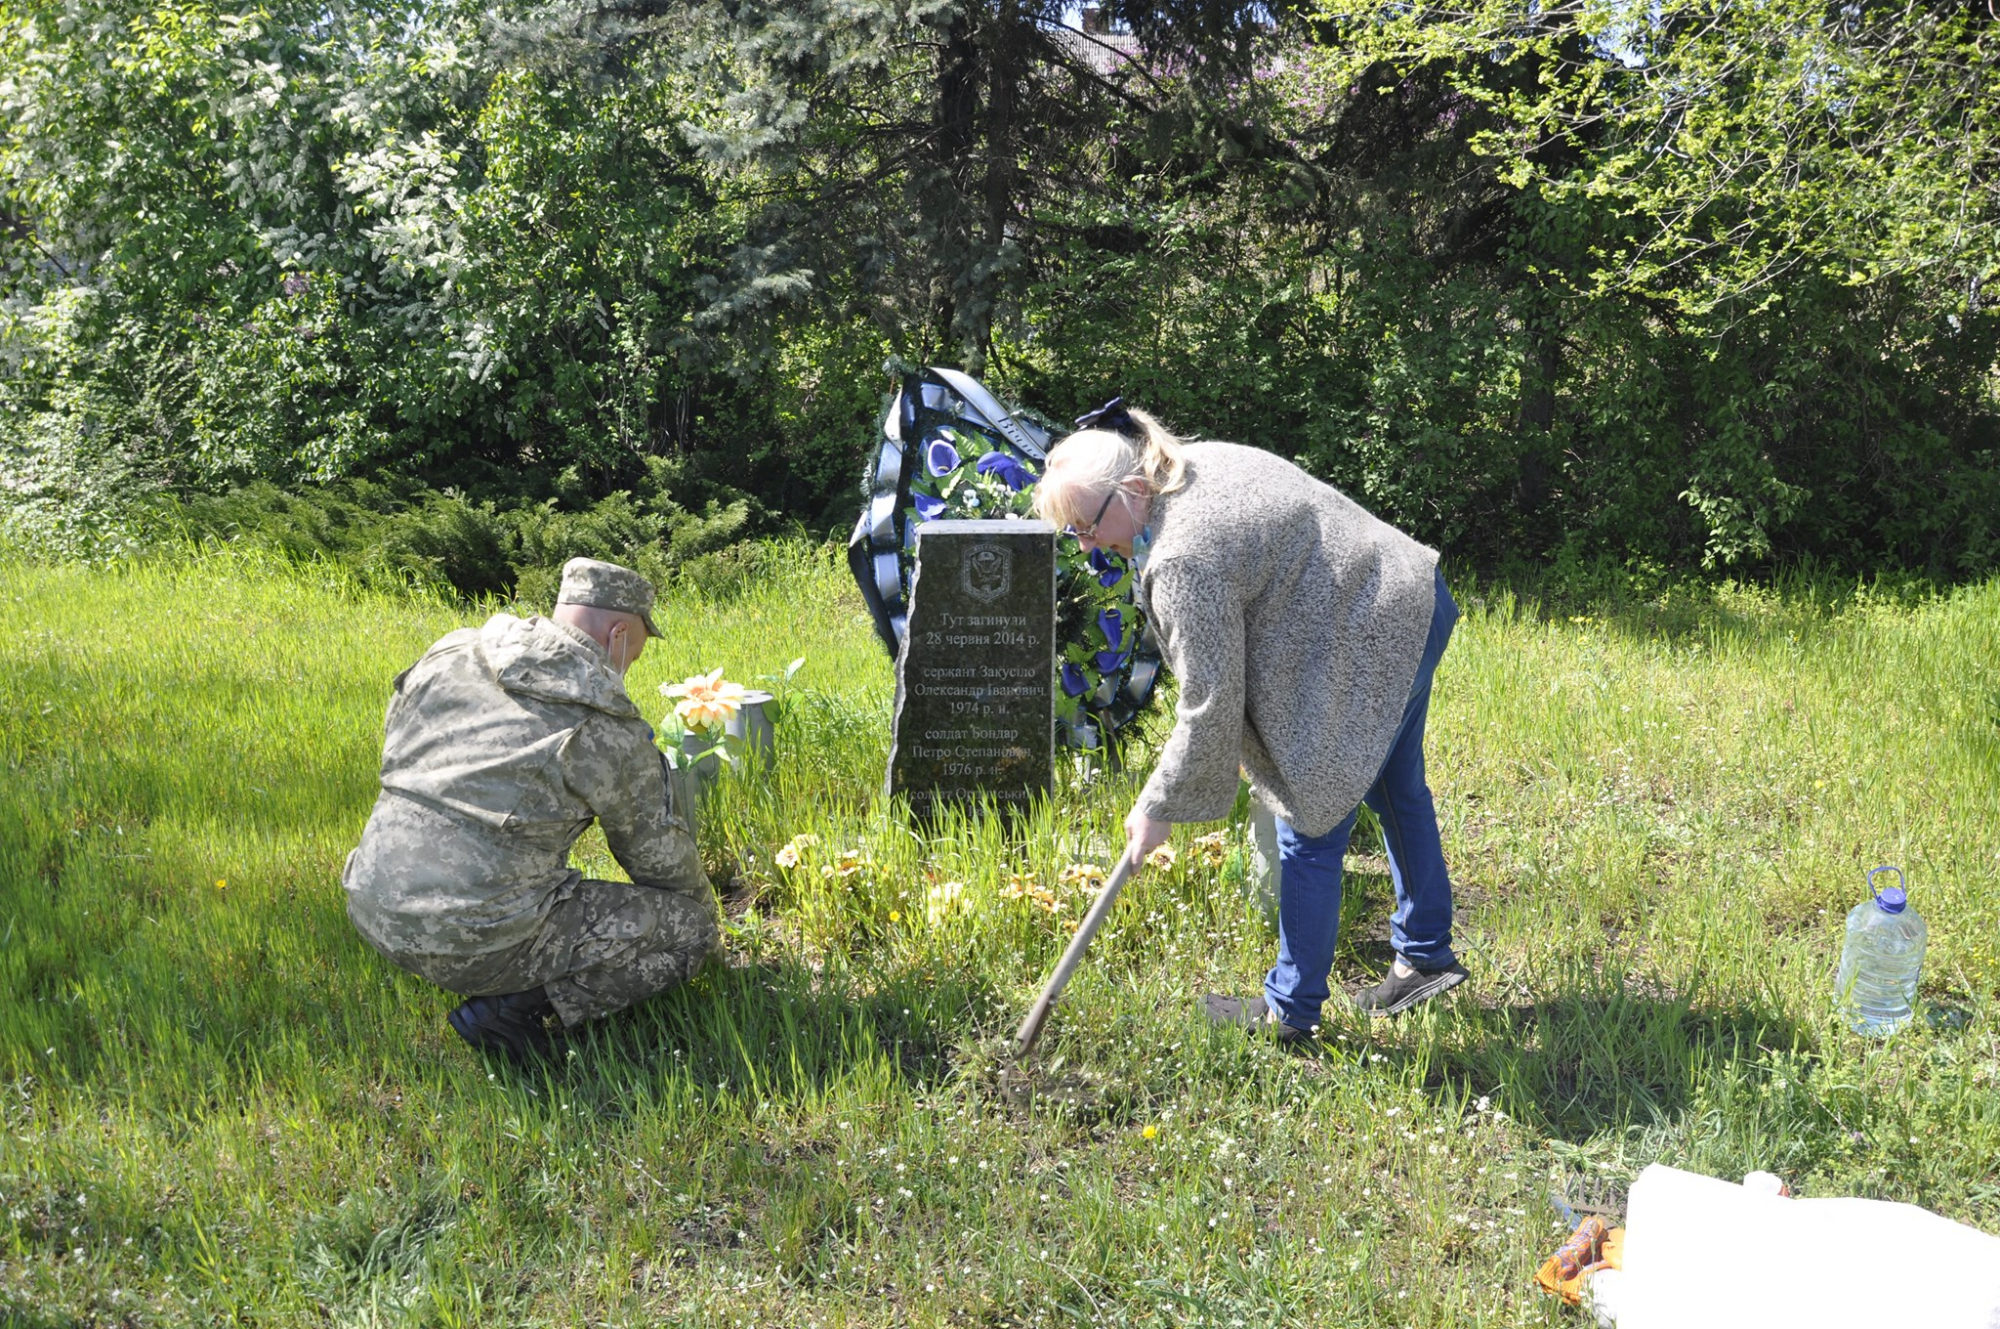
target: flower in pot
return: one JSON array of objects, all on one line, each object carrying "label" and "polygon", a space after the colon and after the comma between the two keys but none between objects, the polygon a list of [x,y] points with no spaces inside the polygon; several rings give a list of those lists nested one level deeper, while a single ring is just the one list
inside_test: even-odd
[{"label": "flower in pot", "polygon": [[670,718],[679,728],[678,753],[706,775],[713,775],[716,763],[701,764],[700,759],[719,751],[733,760],[742,740],[729,732],[746,700],[746,689],[740,684],[725,680],[720,666],[708,674],[697,674],[680,682],[660,685],[661,694],[677,700]]}]

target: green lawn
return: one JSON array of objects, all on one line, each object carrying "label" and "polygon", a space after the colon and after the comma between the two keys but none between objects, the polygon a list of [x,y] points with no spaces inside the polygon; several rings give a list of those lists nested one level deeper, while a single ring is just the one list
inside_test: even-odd
[{"label": "green lawn", "polygon": [[[437,635],[488,611],[359,593],[331,574],[218,555],[109,571],[0,560],[0,1317],[7,1325],[464,1324],[1476,1326],[1576,1322],[1532,1292],[1531,1269],[1560,1236],[1547,1196],[1552,1174],[1582,1167],[1621,1178],[1654,1159],[1726,1176],[1769,1167],[1803,1193],[1894,1196],[2000,1232],[2000,581],[1938,597],[1727,590],[1559,615],[1472,589],[1431,712],[1432,776],[1456,877],[1469,988],[1393,1024],[1333,1014],[1322,1050],[1298,1057],[1200,1025],[1199,993],[1254,990],[1273,949],[1265,924],[1183,827],[1177,864],[1129,887],[1046,1035],[1032,1107],[999,1091],[1004,1045],[1087,900],[1062,869],[1109,862],[1130,790],[1118,776],[1072,771],[1051,810],[1010,838],[990,823],[915,835],[879,801],[892,672],[833,553],[786,546],[710,563],[665,599],[661,641],[633,672],[633,696],[658,716],[658,683],[718,665],[745,682],[805,655],[774,771],[721,782],[704,811],[703,853],[730,903],[727,957],[690,986],[607,1023],[560,1068],[532,1078],[479,1062],[443,1025],[450,999],[379,960],[346,924],[337,872],[369,811],[388,681]],[[1828,1008],[1842,916],[1876,863],[1899,863],[1932,930],[1924,996],[1962,1017],[1872,1045],[1842,1031]],[[1355,988],[1386,962],[1387,877],[1366,850],[1353,862],[1339,979]],[[1055,915],[1018,895],[1030,887],[1064,899]],[[779,867],[776,852],[804,834],[798,867]]]}]

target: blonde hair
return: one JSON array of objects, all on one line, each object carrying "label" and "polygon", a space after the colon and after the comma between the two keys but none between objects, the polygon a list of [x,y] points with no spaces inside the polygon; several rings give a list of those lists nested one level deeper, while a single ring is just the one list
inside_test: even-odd
[{"label": "blonde hair", "polygon": [[1107,492],[1136,476],[1142,477],[1150,495],[1173,493],[1185,484],[1187,459],[1180,439],[1146,411],[1128,410],[1129,417],[1138,426],[1139,437],[1103,428],[1082,429],[1065,437],[1051,453],[1045,473],[1036,486],[1033,507],[1036,516],[1061,528],[1086,520],[1101,505]]}]

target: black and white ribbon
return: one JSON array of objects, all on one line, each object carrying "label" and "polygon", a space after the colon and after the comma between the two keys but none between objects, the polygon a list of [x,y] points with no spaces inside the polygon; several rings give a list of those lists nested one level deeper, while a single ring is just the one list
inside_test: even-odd
[{"label": "black and white ribbon", "polygon": [[[1049,430],[1008,410],[980,383],[957,369],[934,367],[907,376],[881,422],[879,445],[863,486],[867,497],[848,544],[849,565],[880,638],[893,657],[898,653],[907,623],[909,589],[914,555],[910,485],[925,437],[940,424],[979,435],[994,449],[1011,453],[1039,477],[1053,441]],[[1075,746],[1096,747],[1145,708],[1157,682],[1161,658],[1149,629],[1143,631],[1120,669],[1107,674],[1100,686],[1081,699],[1085,720],[1058,732],[1063,741]],[[1143,621],[1133,578],[1126,578],[1133,621]]]}]

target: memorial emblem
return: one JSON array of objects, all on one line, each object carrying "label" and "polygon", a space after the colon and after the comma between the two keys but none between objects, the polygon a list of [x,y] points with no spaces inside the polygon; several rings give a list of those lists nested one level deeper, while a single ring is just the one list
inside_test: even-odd
[{"label": "memorial emblem", "polygon": [[999,544],[983,543],[971,548],[961,563],[961,589],[974,599],[983,603],[989,603],[1007,594],[1012,586],[1013,550]]}]

